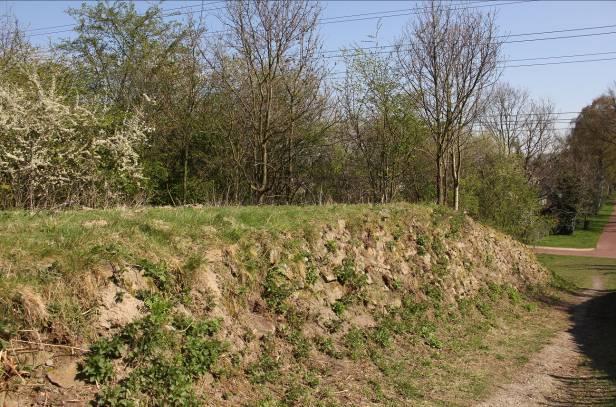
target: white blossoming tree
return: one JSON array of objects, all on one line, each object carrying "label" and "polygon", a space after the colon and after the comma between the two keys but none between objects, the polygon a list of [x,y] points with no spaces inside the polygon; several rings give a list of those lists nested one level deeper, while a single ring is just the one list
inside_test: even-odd
[{"label": "white blossoming tree", "polygon": [[131,201],[138,195],[143,178],[138,149],[145,141],[148,130],[137,114],[126,120],[120,128],[109,128],[101,118],[104,112],[97,112],[80,105],[59,94],[54,83],[46,87],[42,85],[37,74],[32,70],[25,72],[29,82],[25,87],[0,82],[0,204],[6,208],[50,208],[79,205],[94,206],[103,206]]}]

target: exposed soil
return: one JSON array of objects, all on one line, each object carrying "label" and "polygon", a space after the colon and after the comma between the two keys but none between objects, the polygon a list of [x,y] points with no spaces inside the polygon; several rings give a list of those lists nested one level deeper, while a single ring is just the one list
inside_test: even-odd
[{"label": "exposed soil", "polygon": [[616,336],[616,292],[603,290],[602,278],[598,277],[593,280],[593,288],[579,293],[572,293],[568,302],[561,305],[563,312],[568,312],[570,316],[570,328],[556,335],[550,344],[543,349],[523,370],[518,381],[504,386],[481,406],[616,406],[616,400]]},{"label": "exposed soil", "polygon": [[[217,215],[187,210],[150,209],[153,213],[131,211],[105,214],[122,218],[122,222],[93,220],[89,225],[97,231],[76,238],[69,256],[64,250],[50,255],[46,243],[38,251],[44,258],[22,256],[19,268],[10,252],[0,250],[0,264],[19,278],[0,294],[11,302],[0,301],[0,320],[12,328],[6,349],[0,349],[0,374],[4,364],[8,373],[0,376],[0,407],[83,404],[98,395],[104,400],[121,392],[120,398],[137,398],[140,405],[155,399],[159,405],[173,405],[168,400],[204,397],[208,405],[273,405],[273,401],[294,405],[415,405],[449,397],[438,393],[450,384],[465,375],[464,366],[437,363],[448,357],[462,364],[464,348],[459,335],[470,339],[472,356],[482,360],[489,347],[478,338],[501,322],[499,311],[513,323],[495,333],[497,339],[510,340],[525,332],[519,313],[531,318],[532,303],[526,303],[526,295],[547,284],[551,276],[525,245],[458,214],[426,207],[393,206],[386,208],[368,208],[329,220],[306,215],[304,225],[282,222],[278,229],[269,226],[271,216],[282,216],[278,209],[268,214],[268,208],[250,209],[265,220],[243,225],[230,209]],[[478,377],[470,380],[471,392],[454,389],[467,402],[478,398],[486,380],[479,364]],[[43,223],[39,225],[51,241],[74,227],[75,218],[66,218],[56,230]],[[101,337],[119,344],[120,351],[107,352],[98,347],[84,359],[85,350]],[[195,351],[207,360],[203,363],[175,356]],[[95,366],[77,375],[76,362]],[[193,326],[208,326],[216,318],[216,329],[189,329]],[[15,230],[0,223],[0,229],[19,235]],[[505,365],[505,356],[488,355]],[[28,242],[47,242],[36,234]],[[515,343],[516,352],[525,347],[522,340]],[[104,385],[85,384],[102,378]],[[35,264],[50,264],[39,271]],[[18,361],[22,354],[33,360]],[[193,365],[208,367],[197,372]],[[33,227],[24,225],[26,236]],[[128,388],[138,382],[138,391]],[[88,259],[75,264],[76,257]]]}]

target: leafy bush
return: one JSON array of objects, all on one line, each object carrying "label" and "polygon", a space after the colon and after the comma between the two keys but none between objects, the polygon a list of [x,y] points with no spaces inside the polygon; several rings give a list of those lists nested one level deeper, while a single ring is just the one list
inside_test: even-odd
[{"label": "leafy bush", "polygon": [[246,373],[248,374],[250,382],[254,384],[261,384],[269,382],[273,382],[278,378],[280,374],[279,370],[280,366],[279,362],[274,359],[270,352],[263,352],[258,361],[252,364],[246,369]]},{"label": "leafy bush", "polygon": [[532,242],[546,235],[549,231],[550,221],[540,214],[542,208],[537,191],[529,182],[525,173],[517,158],[513,158],[502,156],[487,157],[483,167],[477,168],[462,181],[462,207],[474,218],[490,225],[524,242]]}]

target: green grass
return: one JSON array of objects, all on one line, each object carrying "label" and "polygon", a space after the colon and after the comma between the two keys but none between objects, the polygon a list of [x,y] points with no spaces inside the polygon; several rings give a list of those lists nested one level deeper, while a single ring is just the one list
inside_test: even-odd
[{"label": "green grass", "polygon": [[41,263],[57,261],[62,272],[86,270],[89,265],[113,255],[118,258],[145,257],[150,253],[157,253],[160,258],[188,255],[194,252],[194,248],[206,242],[208,247],[223,246],[237,242],[250,233],[268,232],[274,235],[289,231],[303,232],[306,237],[317,230],[319,226],[327,223],[334,224],[340,219],[361,221],[365,215],[375,215],[384,210],[393,215],[428,214],[427,208],[419,205],[396,204],[389,205],[272,206],[252,207],[157,208],[92,210],[73,210],[58,212],[43,211],[39,212],[13,211],[0,212],[0,272],[6,263],[11,265],[11,271],[20,273]]},{"label": "green grass", "polygon": [[613,209],[613,202],[610,200],[609,202],[603,205],[598,214],[590,218],[590,226],[588,230],[584,230],[580,228],[576,229],[572,235],[550,235],[540,240],[536,244],[539,246],[554,247],[577,248],[593,248],[595,247],[604,227],[608,221]]},{"label": "green grass", "polygon": [[[51,323],[49,342],[98,339],[94,314],[83,312],[98,307],[98,289],[108,277],[102,273],[114,264],[120,271],[123,264],[137,265],[153,282],[151,290],[134,294],[144,299],[148,310],[144,318],[122,329],[118,342],[130,358],[129,380],[120,382],[117,352],[105,343],[83,363],[82,374],[101,385],[98,401],[109,406],[129,394],[138,394],[142,400],[181,396],[184,406],[192,400],[193,384],[207,396],[212,390],[198,382],[205,368],[216,381],[211,385],[214,389],[239,389],[251,394],[240,396],[269,400],[269,388],[275,395],[270,400],[256,405],[366,405],[366,397],[374,397],[371,401],[380,405],[470,405],[483,398],[501,382],[511,380],[527,360],[528,353],[540,349],[555,331],[563,329],[568,319],[511,287],[491,285],[473,298],[461,299],[459,304],[446,304],[440,287],[427,285],[421,288],[425,299],[410,291],[401,308],[379,308],[372,315],[377,326],[371,328],[343,326],[344,317],[365,306],[370,298],[364,292],[376,288],[358,273],[351,259],[332,271],[346,293],[338,302],[337,314],[325,331],[302,331],[302,325],[310,318],[309,313],[288,298],[299,289],[283,267],[273,267],[265,254],[251,255],[256,242],[264,246],[274,242],[281,252],[307,259],[307,271],[318,273],[318,258],[313,259],[301,243],[323,239],[331,256],[345,249],[320,234],[326,223],[332,228],[343,218],[352,237],[360,237],[367,226],[371,232],[384,221],[394,235],[404,238],[403,230],[411,218],[416,225],[417,242],[425,253],[432,253],[442,274],[446,246],[428,232],[444,221],[441,211],[433,215],[429,206],[407,204],[304,207],[144,208],[30,213],[24,211],[0,212],[0,335],[4,324],[10,334],[17,329],[37,327],[38,321],[13,319],[15,305],[26,301],[5,301],[21,294],[24,286],[39,295],[48,305]],[[278,324],[275,335],[262,338],[260,357],[243,360],[243,353],[224,350],[213,336],[196,334],[196,323],[205,323],[205,313],[194,314],[190,322],[170,308],[168,302],[193,310],[201,303],[189,295],[193,282],[191,272],[208,261],[207,252],[223,248],[237,251],[229,269],[238,275],[228,282],[221,284],[223,296],[219,305],[240,315],[251,299],[260,295],[271,314],[286,322]],[[389,289],[401,292],[408,289],[397,281],[391,282]],[[460,219],[454,217],[451,234],[460,232]],[[318,275],[305,275],[309,286],[319,282]],[[246,379],[236,388],[237,377]],[[375,396],[361,396],[362,389]],[[76,339],[67,339],[65,331]],[[159,390],[173,388],[163,394]]]},{"label": "green grass", "polygon": [[[262,260],[262,256],[257,259],[250,251],[256,241],[265,246],[275,241],[291,252],[302,252],[300,247],[291,247],[301,241],[312,243],[319,239],[324,226],[337,227],[339,219],[344,219],[348,230],[364,227],[366,223],[376,222],[386,214],[390,223],[411,217],[429,222],[431,207],[400,203],[388,205],[265,206],[259,207],[186,207],[179,208],[151,207],[125,209],[49,211],[32,212],[24,211],[0,211],[0,332],[6,320],[3,315],[14,308],[12,303],[26,287],[37,294],[51,306],[50,314],[64,329],[65,333],[86,338],[95,333],[82,313],[97,306],[99,280],[113,266],[141,264],[144,259],[154,265],[163,264],[175,273],[196,269],[195,264],[207,261],[208,253],[231,247],[238,252],[238,258],[242,265],[242,286],[237,287],[237,295],[242,297],[250,288],[257,289],[259,272],[266,269],[254,262]],[[285,288],[272,279],[270,302],[274,305],[285,295]],[[166,283],[155,267],[149,267],[157,284],[163,287]],[[7,318],[13,321],[16,328],[18,321],[14,318]]]},{"label": "green grass", "polygon": [[593,288],[593,277],[600,277],[603,281],[603,288],[607,290],[616,289],[616,259],[570,256],[566,256],[542,254],[537,255],[540,262],[544,264],[547,268],[554,272],[559,276],[573,283],[580,288]]}]

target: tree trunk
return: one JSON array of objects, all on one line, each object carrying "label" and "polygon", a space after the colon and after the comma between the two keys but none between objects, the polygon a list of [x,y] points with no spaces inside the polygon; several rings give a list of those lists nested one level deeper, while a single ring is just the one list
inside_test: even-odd
[{"label": "tree trunk", "polygon": [[454,201],[453,206],[455,211],[459,210],[460,193],[459,190],[460,182],[461,160],[461,150],[460,141],[458,140],[454,151],[451,152],[452,176],[453,185]]},{"label": "tree trunk", "polygon": [[183,182],[183,204],[186,205],[187,201],[186,202],[187,194],[187,189],[188,167],[188,148],[189,150],[188,144],[186,144],[184,150]]},{"label": "tree trunk", "polygon": [[445,205],[444,194],[444,184],[443,186],[444,181],[443,166],[444,166],[442,154],[438,153],[436,160],[436,186],[437,204],[441,205]]},{"label": "tree trunk", "polygon": [[288,139],[287,151],[288,155],[287,159],[288,161],[287,170],[286,201],[287,205],[292,203],[293,187],[293,142],[295,130],[294,107],[294,100],[292,96],[291,101],[291,121],[289,134]]},{"label": "tree trunk", "polygon": [[264,203],[265,194],[267,190],[268,178],[268,146],[266,141],[262,147],[262,173],[261,184],[258,190],[258,204],[260,205]]},{"label": "tree trunk", "polygon": [[448,170],[448,164],[449,164],[447,155],[446,154],[444,158],[443,169],[444,174],[443,177],[443,204],[449,206],[449,193],[448,195],[449,189],[449,178],[450,176]]}]

